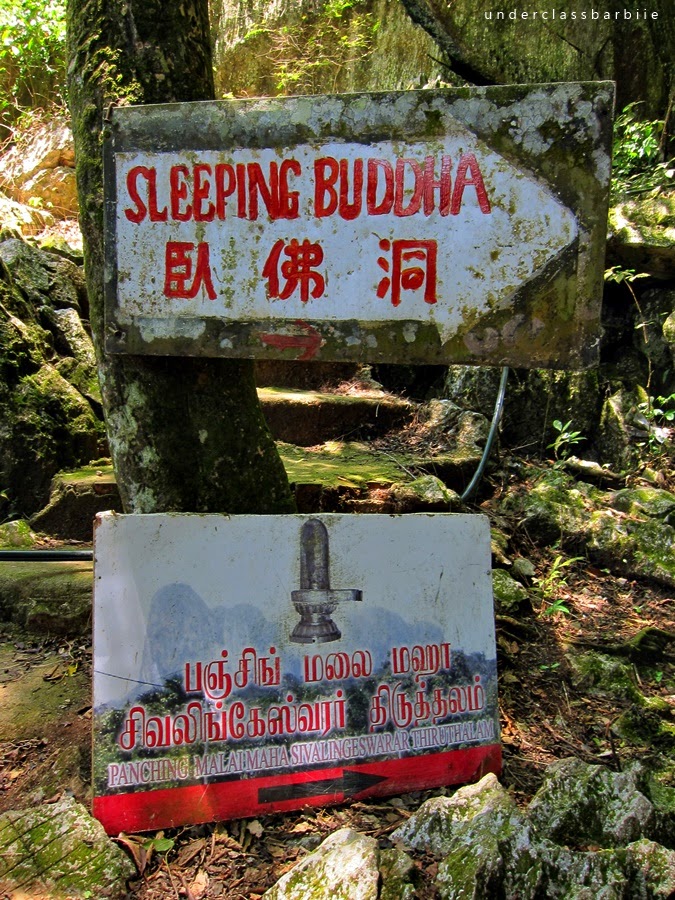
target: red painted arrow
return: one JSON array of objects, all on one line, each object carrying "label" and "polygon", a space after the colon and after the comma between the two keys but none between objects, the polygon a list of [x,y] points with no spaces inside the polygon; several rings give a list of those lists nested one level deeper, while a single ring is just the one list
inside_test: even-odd
[{"label": "red painted arrow", "polygon": [[303,361],[311,359],[317,354],[323,342],[321,335],[318,330],[308,323],[301,320],[296,320],[295,325],[305,330],[306,334],[283,334],[273,333],[260,335],[261,342],[280,351],[291,349],[300,349],[304,351],[298,356],[296,360]]}]

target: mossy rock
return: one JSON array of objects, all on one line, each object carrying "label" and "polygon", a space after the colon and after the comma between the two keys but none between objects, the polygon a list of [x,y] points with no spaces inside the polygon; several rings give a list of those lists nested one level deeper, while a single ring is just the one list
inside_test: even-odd
[{"label": "mossy rock", "polygon": [[16,550],[34,548],[36,541],[36,536],[31,529],[29,524],[24,520],[15,520],[10,522],[0,525],[0,549]]},{"label": "mossy rock", "polygon": [[345,827],[326,838],[316,850],[307,856],[263,895],[264,900],[378,900],[380,875],[378,846],[375,840]]},{"label": "mossy rock", "polygon": [[639,410],[648,404],[648,397],[643,388],[637,386],[630,390],[622,388],[604,401],[596,444],[601,460],[617,470],[624,471],[631,469],[639,459],[640,445],[646,443],[649,437],[648,422]]},{"label": "mossy rock", "polygon": [[503,569],[494,569],[492,572],[492,581],[495,604],[498,612],[510,614],[516,611],[528,602],[529,596],[527,589],[520,583],[513,578]]},{"label": "mossy rock", "polygon": [[126,882],[135,875],[135,867],[123,850],[107,838],[101,825],[88,812],[70,796],[56,802],[20,811],[9,811],[0,816],[0,889],[11,891],[13,896],[48,896],[54,900],[64,900],[75,897],[120,898],[126,896]]},{"label": "mossy rock", "polygon": [[613,724],[613,730],[622,740],[634,746],[654,748],[663,752],[672,753],[675,749],[675,726],[670,715],[670,707],[664,709],[655,704],[645,705],[632,704],[630,708],[624,711]]},{"label": "mossy rock", "polygon": [[619,202],[610,209],[609,218],[610,239],[609,248],[611,255],[625,267],[648,273],[662,279],[672,279],[675,275],[675,191]]},{"label": "mossy rock", "polygon": [[573,678],[575,685],[592,695],[608,696],[620,699],[626,699],[636,703],[642,703],[644,698],[635,681],[632,666],[626,662],[615,657],[592,651],[580,655],[569,653],[567,657],[574,674]]},{"label": "mossy rock", "polygon": [[303,446],[315,446],[325,441],[339,439],[356,432],[378,434],[400,427],[410,420],[416,407],[408,401],[379,392],[374,395],[354,394],[335,394],[268,387],[258,389],[258,395],[268,424],[275,439]]},{"label": "mossy rock", "polygon": [[639,773],[632,770],[621,773],[615,773],[600,765],[590,765],[577,759],[565,759],[548,766],[543,783],[528,807],[528,817],[536,829],[548,839],[569,847],[580,849],[592,844],[602,848],[621,847],[641,838],[651,836],[655,820],[654,806],[639,789]]},{"label": "mossy rock", "polygon": [[644,485],[640,487],[626,488],[618,491],[613,494],[610,501],[613,508],[632,515],[641,515],[666,520],[675,513],[675,494],[648,485]]},{"label": "mossy rock", "polygon": [[12,622],[34,632],[57,634],[82,634],[91,624],[93,575],[93,565],[89,562],[0,562],[0,621]]}]

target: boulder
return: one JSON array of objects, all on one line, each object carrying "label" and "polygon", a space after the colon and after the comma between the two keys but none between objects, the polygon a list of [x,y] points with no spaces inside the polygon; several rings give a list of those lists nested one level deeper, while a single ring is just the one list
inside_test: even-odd
[{"label": "boulder", "polygon": [[274,886],[263,895],[264,900],[330,900],[341,897],[351,900],[378,900],[380,875],[378,846],[376,840],[345,827],[324,840],[321,845],[281,878]]},{"label": "boulder", "polygon": [[[625,492],[605,492],[591,485],[575,481],[558,469],[546,471],[531,490],[506,495],[504,511],[518,514],[522,525],[543,544],[560,540],[566,548],[576,553],[582,551],[598,564],[629,576],[644,578],[671,587],[675,585],[675,527],[671,524],[672,494],[656,489],[642,489]],[[617,504],[630,512],[623,512],[616,508]]]},{"label": "boulder", "polygon": [[649,837],[655,821],[655,812],[652,803],[639,789],[639,779],[637,770],[615,773],[601,766],[592,766],[578,759],[564,759],[551,764],[546,771],[543,784],[529,805],[528,818],[538,832],[559,844],[579,848],[595,845],[603,848],[622,847],[645,836]]},{"label": "boulder", "polygon": [[92,343],[83,320],[88,310],[82,270],[71,260],[33,247],[18,239],[0,241],[0,486],[3,491],[3,512],[25,517],[34,513],[48,501],[50,481],[57,471],[83,464],[105,453],[105,432]]},{"label": "boulder", "polygon": [[40,124],[32,130],[21,136],[11,149],[0,158],[0,188],[15,201],[47,210],[57,218],[76,218],[78,214],[73,138],[69,124],[62,118],[53,118]]},{"label": "boulder", "polygon": [[494,569],[492,572],[492,583],[496,610],[501,613],[512,614],[526,603],[529,597],[527,589],[519,582],[514,579],[504,569]]},{"label": "boulder", "polygon": [[611,258],[626,268],[641,272],[646,272],[665,281],[675,277],[675,190],[621,201],[610,209],[608,251]]},{"label": "boulder", "polygon": [[675,879],[675,853],[656,839],[672,843],[672,834],[662,826],[662,812],[652,798],[658,792],[643,793],[644,774],[637,767],[621,774],[575,759],[558,761],[548,768],[542,786],[526,809],[521,810],[492,774],[473,785],[460,788],[452,797],[437,797],[426,802],[392,836],[393,841],[422,853],[431,853],[440,859],[436,884],[441,900],[491,900],[495,897],[517,897],[521,900],[537,900],[543,896],[552,900],[624,900],[629,897],[671,898]]},{"label": "boulder", "polygon": [[43,804],[33,808],[9,811],[0,816],[0,890],[17,897],[49,898],[53,900],[90,897],[115,899],[126,897],[126,881],[135,874],[134,866],[124,852],[106,836],[102,826],[86,812],[85,808],[70,797],[66,797],[52,804]]}]

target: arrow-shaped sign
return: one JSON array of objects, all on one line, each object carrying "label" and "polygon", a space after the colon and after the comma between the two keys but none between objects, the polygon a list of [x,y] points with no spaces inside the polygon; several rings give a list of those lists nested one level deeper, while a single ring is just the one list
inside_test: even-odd
[{"label": "arrow-shaped sign", "polygon": [[305,361],[315,357],[323,342],[320,332],[310,324],[301,320],[296,320],[295,325],[304,330],[306,334],[284,334],[272,333],[259,335],[262,343],[281,351],[289,349],[299,349],[303,351],[296,359],[300,361]]},{"label": "arrow-shaped sign", "polygon": [[388,779],[383,776],[373,775],[355,770],[348,770],[344,769],[340,776],[333,778],[276,785],[259,789],[258,796],[258,803],[270,803],[290,800],[307,799],[320,796],[337,796],[344,799],[354,796],[383,781]]}]

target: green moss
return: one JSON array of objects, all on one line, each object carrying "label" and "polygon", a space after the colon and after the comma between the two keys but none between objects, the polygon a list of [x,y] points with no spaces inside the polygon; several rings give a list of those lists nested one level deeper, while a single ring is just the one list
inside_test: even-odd
[{"label": "green moss", "polygon": [[335,487],[361,487],[374,484],[389,484],[400,482],[406,478],[406,465],[409,461],[405,457],[392,454],[385,456],[369,451],[365,445],[333,441],[325,444],[319,450],[303,449],[287,444],[279,444],[279,452],[291,483],[315,483]]},{"label": "green moss", "polygon": [[23,520],[17,520],[0,525],[0,548],[13,549],[24,549],[34,547],[36,539],[35,536],[27,522]]},{"label": "green moss", "polygon": [[644,704],[645,698],[636,685],[632,667],[626,663],[613,657],[594,652],[579,655],[568,654],[568,659],[573,670],[575,683],[584,690],[592,694],[606,695],[619,699],[627,699],[639,705]]},{"label": "green moss", "polygon": [[528,592],[520,583],[515,580],[505,571],[501,569],[496,569],[492,571],[492,582],[495,602],[500,612],[512,612],[522,606],[528,599]]},{"label": "green moss", "polygon": [[662,751],[671,752],[675,749],[675,723],[664,718],[663,711],[659,709],[654,709],[652,703],[646,707],[634,704],[617,719],[613,727],[621,739],[633,745],[653,747]]}]

